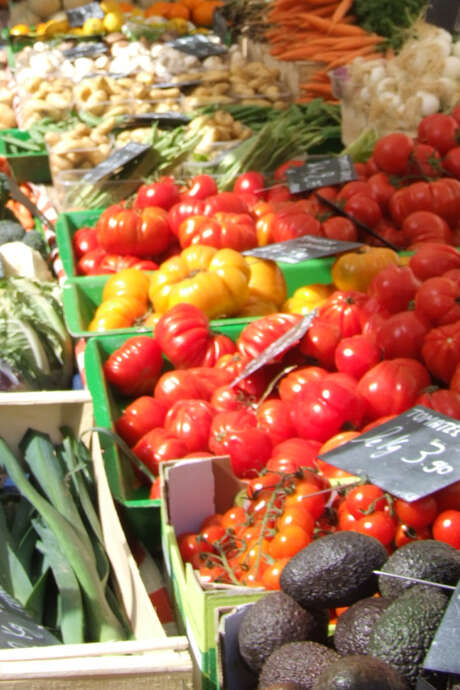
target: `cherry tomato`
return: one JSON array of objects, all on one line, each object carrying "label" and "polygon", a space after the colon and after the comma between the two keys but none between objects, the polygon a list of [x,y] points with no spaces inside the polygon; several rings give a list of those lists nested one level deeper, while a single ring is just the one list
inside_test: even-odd
[{"label": "cherry tomato", "polygon": [[408,502],[398,498],[394,503],[394,509],[401,522],[412,528],[419,528],[426,527],[433,522],[438,513],[438,506],[435,498],[431,495],[412,502]]},{"label": "cherry tomato", "polygon": [[263,574],[261,580],[263,587],[268,590],[280,590],[280,576],[285,565],[288,562],[289,558],[276,559],[272,564],[268,565]]},{"label": "cherry tomato", "polygon": [[439,514],[433,524],[432,531],[434,539],[447,543],[456,549],[460,549],[460,510],[446,510]]},{"label": "cherry tomato", "polygon": [[236,530],[236,529],[245,524],[248,518],[248,514],[246,512],[242,507],[238,506],[233,506],[226,511],[222,516],[221,523],[226,529],[231,528]]},{"label": "cherry tomato", "polygon": [[268,550],[270,556],[275,559],[288,558],[293,556],[310,543],[312,537],[299,525],[294,523],[286,526],[282,529],[280,529],[269,543]]},{"label": "cherry tomato", "polygon": [[177,541],[180,554],[184,562],[190,562],[193,556],[206,552],[209,548],[208,544],[199,538],[198,535],[191,533],[183,533],[177,537]]},{"label": "cherry tomato", "polygon": [[315,520],[311,513],[310,513],[299,506],[292,506],[285,509],[280,517],[277,519],[276,524],[277,529],[281,531],[285,528],[294,524],[299,526],[312,537],[315,525]]},{"label": "cherry tomato", "polygon": [[346,499],[347,508],[352,515],[357,519],[362,518],[365,514],[383,510],[387,502],[385,495],[382,489],[372,484],[364,484],[364,485],[352,488],[347,494]]},{"label": "cherry tomato", "polygon": [[382,137],[378,140],[374,148],[373,154],[373,158],[379,169],[387,173],[401,175],[405,173],[414,144],[413,140],[407,135],[400,133],[393,133]]},{"label": "cherry tomato", "polygon": [[187,198],[203,200],[210,196],[218,194],[217,184],[214,178],[206,174],[201,174],[192,177],[188,182],[185,194]]},{"label": "cherry tomato", "polygon": [[394,538],[396,531],[396,527],[391,517],[386,513],[382,511],[375,511],[369,515],[361,518],[356,521],[353,526],[353,530],[373,537],[377,539],[385,546],[389,546]]},{"label": "cherry tomato", "polygon": [[418,540],[431,539],[432,535],[431,529],[428,527],[424,527],[417,529],[413,528],[401,523],[397,525],[394,540],[396,548],[399,548],[410,542]]},{"label": "cherry tomato", "polygon": [[316,520],[323,514],[328,496],[328,493],[318,493],[320,490],[316,484],[310,481],[301,480],[297,485],[294,493],[288,495],[285,500],[285,509],[293,507],[300,508],[310,514]]}]

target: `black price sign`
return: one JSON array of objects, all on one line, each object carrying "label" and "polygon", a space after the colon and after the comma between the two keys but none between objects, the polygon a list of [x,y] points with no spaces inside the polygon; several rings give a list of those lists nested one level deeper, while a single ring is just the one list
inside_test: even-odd
[{"label": "black price sign", "polygon": [[228,32],[228,23],[221,9],[216,8],[213,13],[212,30],[219,38],[224,44],[227,42]]},{"label": "black price sign", "polygon": [[460,480],[460,422],[452,418],[422,406],[416,406],[391,420],[357,437],[346,444],[320,456],[325,461],[358,476],[366,476],[368,480],[390,493],[409,502],[419,499]]},{"label": "black price sign", "polygon": [[244,251],[243,255],[255,256],[291,264],[299,263],[313,258],[330,256],[361,247],[362,243],[328,239],[320,237],[307,235],[297,238],[277,243],[270,244],[266,246]]},{"label": "black price sign", "polygon": [[158,122],[160,126],[166,126],[175,127],[190,123],[190,118],[184,114],[171,112],[166,112],[164,113],[146,113],[135,115],[127,115],[123,123],[124,127],[139,126],[140,123],[147,123]]},{"label": "black price sign", "polygon": [[68,59],[71,59],[83,57],[89,57],[107,52],[108,48],[107,44],[100,42],[95,43],[86,43],[67,49],[61,51],[64,57]]},{"label": "black price sign", "polygon": [[85,5],[72,9],[66,11],[67,17],[70,27],[81,27],[87,19],[94,18],[102,19],[104,16],[104,12],[98,2],[92,2]]},{"label": "black price sign", "polygon": [[289,189],[292,194],[306,191],[325,186],[335,185],[357,179],[357,174],[350,156],[345,155],[336,157],[330,157],[307,161],[303,166],[288,168],[286,174]]},{"label": "black price sign", "polygon": [[51,645],[60,644],[60,641],[50,633],[42,626],[36,623],[20,604],[13,599],[7,592],[0,587],[0,648],[19,648]]},{"label": "black price sign", "polygon": [[314,310],[303,317],[299,322],[278,338],[257,357],[251,361],[231,384],[233,386],[240,382],[260,368],[274,359],[279,355],[283,353],[299,342],[311,325],[318,311]]},{"label": "black price sign", "polygon": [[428,652],[423,665],[425,669],[453,674],[460,674],[460,658],[458,645],[460,637],[460,580],[447,607]]},{"label": "black price sign", "polygon": [[220,55],[227,52],[227,47],[218,42],[210,40],[208,37],[202,34],[194,34],[192,35],[184,36],[169,42],[170,46],[185,53],[193,55],[199,58],[204,58],[215,55]]},{"label": "black price sign", "polygon": [[460,4],[459,0],[431,0],[428,6],[426,16],[426,21],[430,23],[445,29],[452,33],[460,32]]},{"label": "black price sign", "polygon": [[150,144],[140,144],[136,142],[131,142],[119,149],[112,154],[105,160],[91,170],[82,178],[84,182],[94,183],[99,181],[115,172],[139,156],[146,153],[151,149]]}]

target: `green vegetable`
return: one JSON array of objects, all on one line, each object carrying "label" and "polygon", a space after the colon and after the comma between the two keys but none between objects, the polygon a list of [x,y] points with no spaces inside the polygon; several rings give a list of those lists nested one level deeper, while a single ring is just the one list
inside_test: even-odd
[{"label": "green vegetable", "polygon": [[406,31],[420,16],[427,5],[427,0],[354,0],[351,12],[355,14],[361,27],[370,32],[374,32],[388,39],[385,43],[385,47],[391,46],[398,51],[405,39]]},{"label": "green vegetable", "polygon": [[366,162],[372,155],[376,143],[378,139],[377,133],[373,128],[363,130],[359,137],[352,142],[342,151],[342,155],[349,154],[353,162]]},{"label": "green vegetable", "polygon": [[73,370],[73,355],[72,342],[64,322],[60,288],[54,283],[39,283],[22,277],[0,278],[0,348],[3,360],[15,370],[19,371],[32,389],[61,389],[68,387]]}]

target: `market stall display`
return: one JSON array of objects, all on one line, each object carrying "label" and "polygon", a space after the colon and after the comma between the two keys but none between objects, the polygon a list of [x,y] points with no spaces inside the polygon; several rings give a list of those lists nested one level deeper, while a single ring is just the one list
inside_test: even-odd
[{"label": "market stall display", "polygon": [[[53,636],[51,648],[0,654],[0,684],[23,681],[17,666],[28,658],[53,659],[52,678],[60,678],[56,656],[72,675],[85,652],[96,657],[83,664],[89,689],[113,681],[214,690],[252,690],[278,683],[313,690],[382,685],[382,690],[454,690],[460,672],[451,643],[459,640],[455,611],[459,574],[460,472],[456,444],[459,420],[459,111],[456,18],[434,0],[380,3],[276,0],[267,3],[208,0],[125,3],[117,0],[38,3],[25,0],[11,3],[9,28],[3,31],[5,72],[0,97],[6,118],[0,134],[0,321],[3,331],[0,379],[11,428],[1,432],[2,510],[9,564],[0,586],[19,601],[25,621]],[[53,395],[53,424],[20,426],[19,396],[33,396],[37,414]],[[70,434],[61,417],[67,401],[93,400],[92,417]],[[128,548],[111,501],[115,500],[130,543]],[[105,496],[97,521],[93,493]]]}]

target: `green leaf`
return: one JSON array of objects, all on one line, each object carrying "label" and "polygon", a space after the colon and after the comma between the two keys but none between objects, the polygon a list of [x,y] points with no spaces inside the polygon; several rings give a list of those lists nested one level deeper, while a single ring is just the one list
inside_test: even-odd
[{"label": "green leaf", "polygon": [[[46,594],[50,570],[49,566],[47,564],[40,576],[34,584],[29,596],[24,603],[24,608],[33,616],[36,621],[41,622],[43,621],[43,615],[46,602],[45,596]],[[41,559],[43,563],[47,563],[45,559]],[[34,542],[38,545],[38,541]]]}]

